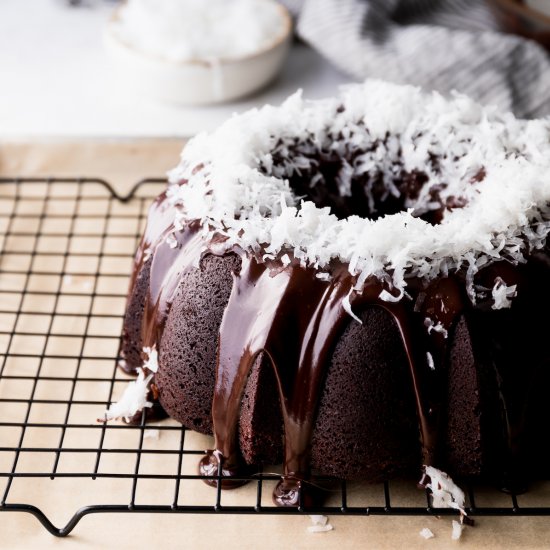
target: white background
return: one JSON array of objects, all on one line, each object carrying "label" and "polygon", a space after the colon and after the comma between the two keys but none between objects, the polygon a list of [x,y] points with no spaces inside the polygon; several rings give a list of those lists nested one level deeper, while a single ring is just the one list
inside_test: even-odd
[{"label": "white background", "polygon": [[305,45],[294,45],[289,58],[280,76],[268,89],[240,102],[207,108],[187,108],[160,104],[141,96],[138,90],[127,90],[116,85],[109,58],[103,47],[102,40],[104,25],[114,6],[107,2],[91,2],[93,7],[68,8],[66,0],[0,0],[0,138],[70,137],[125,137],[190,136],[199,131],[213,128],[233,113],[268,103],[279,103],[298,88],[303,88],[305,97],[316,98],[334,95],[339,84],[350,80]]}]

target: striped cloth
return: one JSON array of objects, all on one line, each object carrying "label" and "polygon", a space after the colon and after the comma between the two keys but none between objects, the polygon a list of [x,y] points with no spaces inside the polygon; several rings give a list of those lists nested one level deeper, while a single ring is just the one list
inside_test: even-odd
[{"label": "striped cloth", "polygon": [[297,32],[300,37],[337,66],[355,78],[375,77],[399,83],[408,83],[447,93],[454,89],[467,94],[485,104],[495,104],[524,118],[538,117],[550,115],[550,56],[542,47],[533,42],[514,35],[498,32],[496,24],[484,1],[480,0],[282,0],[297,18]]}]

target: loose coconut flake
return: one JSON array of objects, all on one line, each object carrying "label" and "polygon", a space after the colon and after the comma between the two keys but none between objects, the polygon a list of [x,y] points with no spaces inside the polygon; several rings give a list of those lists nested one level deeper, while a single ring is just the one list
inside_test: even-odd
[{"label": "loose coconut flake", "polygon": [[328,517],[323,515],[310,515],[310,520],[311,518],[313,524],[307,528],[308,532],[315,533],[327,532],[334,529],[332,525],[328,521]]},{"label": "loose coconut flake", "polygon": [[143,347],[143,353],[146,357],[143,364],[143,368],[147,368],[150,372],[155,373],[158,371],[158,353],[154,345],[153,347]]},{"label": "loose coconut flake", "polygon": [[428,334],[435,332],[441,334],[446,340],[448,337],[448,332],[445,328],[441,322],[435,323],[430,317],[426,317],[424,322],[424,326],[426,327]]},{"label": "loose coconut flake", "polygon": [[151,257],[152,257],[153,251],[150,247],[148,247],[144,250],[143,255],[143,260],[141,260],[145,263],[148,262]]},{"label": "loose coconut flake", "polygon": [[512,300],[517,294],[517,285],[507,286],[503,280],[499,277],[498,277],[492,290],[492,297],[494,302],[491,309],[497,310],[499,309],[510,308],[512,304]]},{"label": "loose coconut flake", "polygon": [[435,537],[434,533],[428,528],[423,528],[419,533],[421,537],[422,537],[427,540]]},{"label": "loose coconut flake", "polygon": [[171,232],[166,238],[166,244],[172,249],[174,249],[178,246],[178,242],[175,236]]},{"label": "loose coconut flake", "polygon": [[458,540],[461,538],[464,526],[463,524],[456,520],[452,520],[452,532],[451,536],[452,540]]},{"label": "loose coconut flake", "polygon": [[461,537],[464,521],[467,515],[464,508],[465,500],[464,492],[454,482],[449,475],[442,471],[430,466],[425,466],[425,474],[430,477],[430,482],[425,486],[431,491],[432,499],[432,504],[434,508],[452,508],[460,511],[460,521],[453,520],[452,525],[452,539],[457,540]]},{"label": "loose coconut flake", "polygon": [[430,479],[430,483],[425,486],[432,492],[432,505],[436,508],[453,508],[459,511],[463,516],[467,515],[464,509],[465,497],[464,492],[454,482],[448,474],[431,466],[425,466],[425,472]]},{"label": "loose coconut flake", "polygon": [[118,402],[114,403],[105,413],[105,421],[122,418],[129,419],[142,410],[154,406],[147,399],[149,391],[149,385],[154,375],[158,370],[158,352],[154,346],[152,347],[143,347],[144,360],[143,365],[139,370],[137,379],[128,383],[123,394]]},{"label": "loose coconut flake", "polygon": [[431,353],[429,352],[426,353],[427,358],[427,362],[429,367],[431,370],[435,370],[435,365],[433,357]]},{"label": "loose coconut flake", "polygon": [[123,394],[118,402],[112,404],[109,409],[105,411],[104,421],[122,418],[128,419],[134,416],[137,412],[141,411],[145,408],[152,407],[153,404],[147,400],[149,388],[149,384],[154,374],[146,376],[144,370],[140,369],[137,379],[128,383]]},{"label": "loose coconut flake", "polygon": [[308,532],[312,533],[316,533],[327,532],[333,530],[333,526],[330,524],[326,524],[328,525],[313,525],[308,527]]},{"label": "loose coconut flake", "polygon": [[144,430],[144,438],[147,439],[159,440],[160,438],[160,430],[158,429],[148,429]]},{"label": "loose coconut flake", "polygon": [[[218,234],[246,250],[276,255],[288,252],[303,265],[325,270],[334,259],[348,265],[351,274],[357,277],[356,290],[360,292],[365,281],[372,276],[392,285],[391,292],[383,291],[382,300],[397,301],[405,296],[406,280],[412,276],[430,280],[454,270],[465,270],[470,299],[475,302],[474,275],[483,266],[494,261],[524,262],[529,251],[543,247],[550,229],[550,119],[524,121],[490,107],[482,107],[463,95],[455,94],[447,99],[437,93],[424,94],[417,88],[370,80],[363,84],[344,87],[338,98],[306,102],[298,92],[279,107],[267,106],[231,118],[214,132],[199,134],[185,146],[179,166],[169,173],[168,196],[181,220],[199,220],[208,235]],[[372,220],[354,216],[339,220],[328,208],[320,208],[292,192],[288,179],[295,173],[311,174],[311,185],[324,185],[324,177],[314,166],[319,153],[336,156],[343,164],[336,180],[342,196],[349,195],[352,180],[368,175],[367,181],[383,181],[388,196],[396,194],[402,171],[425,173],[428,179],[415,198],[408,198],[405,211]],[[442,222],[435,226],[417,216],[458,200],[461,208],[444,209]],[[366,195],[374,208],[374,200],[367,182]]]},{"label": "loose coconut flake", "polygon": [[350,302],[350,296],[354,289],[350,289],[350,292],[346,295],[342,301],[342,306],[345,311],[356,321],[360,324],[362,325],[363,323],[362,321],[352,310]]}]

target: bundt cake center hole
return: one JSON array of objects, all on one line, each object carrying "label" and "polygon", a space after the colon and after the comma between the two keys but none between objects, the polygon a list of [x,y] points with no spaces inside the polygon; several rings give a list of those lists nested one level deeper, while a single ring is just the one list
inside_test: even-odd
[{"label": "bundt cake center hole", "polygon": [[288,180],[295,197],[312,202],[320,208],[330,207],[332,213],[339,219],[345,219],[353,215],[368,219],[375,220],[381,217],[412,209],[414,215],[434,224],[440,223],[446,210],[462,207],[466,203],[459,198],[449,197],[443,199],[440,195],[447,188],[446,184],[431,181],[426,173],[419,171],[408,171],[395,159],[380,162],[380,167],[373,167],[367,171],[357,170],[359,154],[365,155],[365,151],[346,152],[342,154],[328,147],[322,151],[316,150],[311,143],[296,143],[290,146],[280,144],[271,154],[272,162],[270,166],[260,165],[260,169],[263,173]]},{"label": "bundt cake center hole", "polygon": [[[368,175],[352,178],[342,186],[342,173],[346,168],[341,161],[330,161],[319,165],[318,170],[318,175],[300,174],[294,173],[289,179],[290,185],[295,195],[313,202],[319,207],[330,207],[332,213],[340,219],[345,219],[354,215],[362,218],[374,220],[384,216],[398,213],[412,207],[422,186],[428,179],[423,173],[403,173],[400,181],[389,184],[381,173],[372,178]],[[432,223],[440,223],[432,210],[418,214],[423,218]],[[322,183],[317,185],[315,179]]]}]

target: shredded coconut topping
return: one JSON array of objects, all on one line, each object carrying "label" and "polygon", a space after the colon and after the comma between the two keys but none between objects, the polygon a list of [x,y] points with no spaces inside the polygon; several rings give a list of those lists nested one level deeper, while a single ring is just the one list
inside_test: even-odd
[{"label": "shredded coconut topping", "polygon": [[[500,259],[514,263],[523,262],[530,251],[543,247],[550,229],[550,120],[524,121],[490,107],[484,108],[459,93],[447,99],[436,93],[424,94],[417,88],[372,81],[343,88],[338,98],[306,102],[298,91],[279,107],[268,106],[233,117],[211,134],[201,133],[187,144],[178,167],[171,171],[168,195],[180,221],[199,220],[210,235],[221,234],[232,243],[258,254],[290,253],[302,264],[325,270],[333,259],[348,265],[349,272],[358,279],[355,288],[359,293],[370,276],[389,283],[391,292],[383,291],[382,300],[398,301],[406,294],[406,277],[419,277],[428,280],[464,268],[470,299],[475,302],[474,275],[484,265]],[[407,194],[403,211],[373,219],[353,215],[340,219],[327,207],[321,207],[292,191],[291,180],[301,174],[307,176],[312,191],[330,183],[319,166],[319,157],[340,164],[335,178],[340,197],[347,197],[360,180],[374,216],[380,202],[399,195],[403,174],[424,174],[423,183]],[[441,221],[436,226],[421,217],[440,209]]]},{"label": "shredded coconut topping", "polygon": [[499,277],[498,277],[492,290],[492,297],[494,302],[491,308],[496,310],[506,308],[510,308],[512,304],[512,300],[517,294],[517,290],[516,292],[517,285],[507,286],[503,280]]}]

